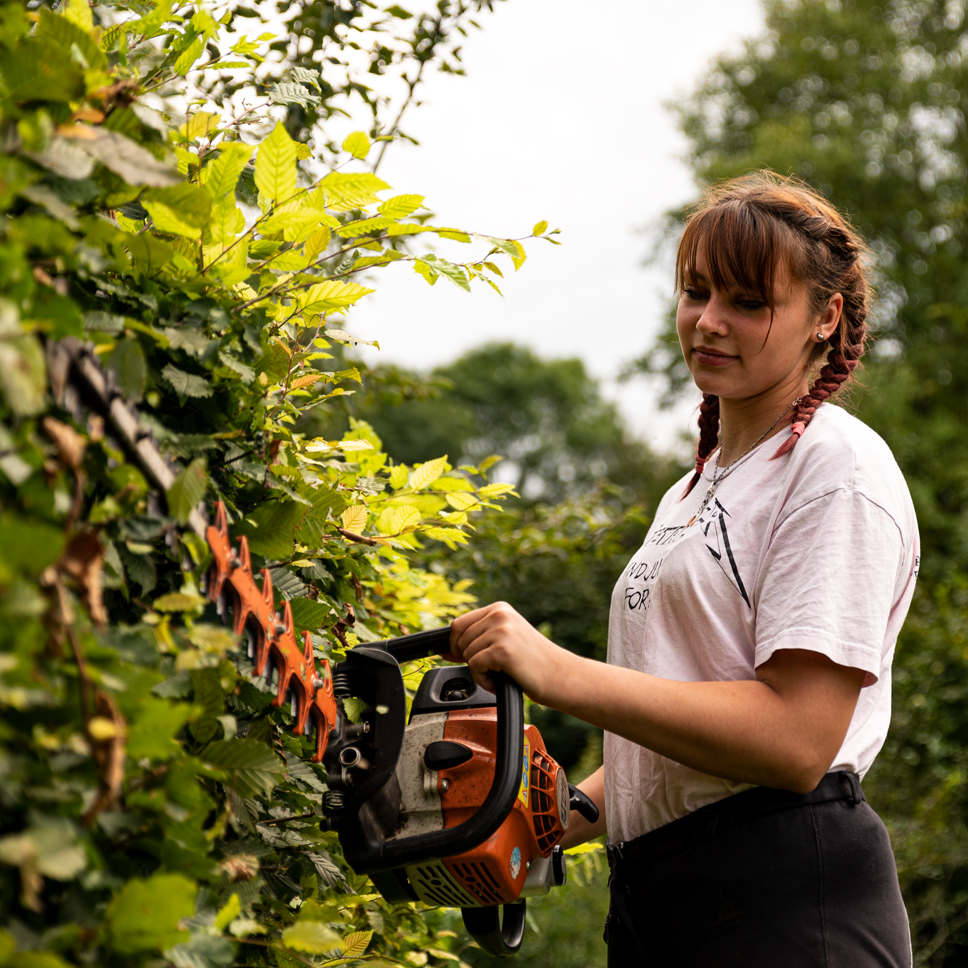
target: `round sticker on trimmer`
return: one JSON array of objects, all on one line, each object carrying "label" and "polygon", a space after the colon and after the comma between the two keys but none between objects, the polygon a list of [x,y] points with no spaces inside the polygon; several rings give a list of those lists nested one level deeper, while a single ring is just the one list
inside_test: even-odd
[{"label": "round sticker on trimmer", "polygon": [[517,879],[521,869],[521,853],[519,848],[515,847],[511,853],[510,864],[510,871],[512,879]]}]

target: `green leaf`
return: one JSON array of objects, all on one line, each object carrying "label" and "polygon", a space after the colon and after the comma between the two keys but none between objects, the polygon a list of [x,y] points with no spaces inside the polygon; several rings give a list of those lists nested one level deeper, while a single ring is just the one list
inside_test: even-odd
[{"label": "green leaf", "polygon": [[185,76],[192,69],[204,50],[205,41],[204,37],[199,36],[177,57],[173,65],[175,72],[181,76]]},{"label": "green leaf", "polygon": [[271,792],[286,775],[286,763],[265,744],[251,740],[232,739],[210,742],[199,755],[204,761],[231,774],[231,778],[227,783],[240,797],[250,797]]},{"label": "green leaf", "polygon": [[358,159],[365,159],[371,147],[371,143],[370,139],[366,133],[357,131],[350,134],[345,138],[342,144],[342,148],[354,157]]},{"label": "green leaf", "polygon": [[278,202],[288,199],[293,193],[296,183],[296,149],[282,122],[277,122],[276,126],[259,147],[255,165],[255,185],[261,194]]},{"label": "green leaf", "polygon": [[217,930],[222,931],[239,915],[241,908],[239,895],[233,892],[227,903],[218,911],[215,920],[215,926]]},{"label": "green leaf", "polygon": [[0,385],[7,403],[16,416],[30,416],[40,413],[46,406],[47,371],[43,350],[35,335],[30,334],[4,339],[0,336]]},{"label": "green leaf", "polygon": [[250,548],[253,552],[270,559],[277,560],[289,557],[293,551],[294,536],[307,512],[306,507],[289,500],[264,503],[244,519],[236,529],[238,536],[247,535]]},{"label": "green leaf", "polygon": [[182,176],[174,169],[160,161],[150,152],[125,136],[104,127],[84,127],[88,137],[76,139],[76,147],[103,164],[130,185],[139,186],[163,187],[177,185],[183,181]]},{"label": "green leaf", "polygon": [[142,203],[152,217],[155,228],[162,232],[185,236],[197,240],[201,230],[209,221],[212,205],[210,195],[201,187],[187,182],[170,188],[151,190],[142,198]]},{"label": "green leaf", "polygon": [[123,338],[115,346],[106,361],[108,369],[112,371],[125,398],[134,404],[142,399],[145,387],[147,372],[144,354],[139,341],[133,338]]},{"label": "green leaf", "polygon": [[196,509],[204,496],[207,486],[206,461],[204,457],[198,457],[189,464],[178,476],[166,493],[169,511],[182,525],[186,524],[192,511]]},{"label": "green leaf", "polygon": [[0,561],[13,570],[33,575],[38,574],[55,561],[64,545],[65,537],[63,531],[59,528],[47,523],[31,520],[24,517],[7,515],[0,517]]},{"label": "green leaf", "polygon": [[370,294],[373,290],[353,282],[344,282],[337,280],[330,280],[310,287],[299,297],[299,304],[302,311],[310,313],[321,313],[336,309],[343,309],[352,305],[364,296]]},{"label": "green leaf", "polygon": [[313,106],[319,105],[321,100],[320,95],[311,91],[299,83],[287,82],[279,82],[270,85],[269,96],[272,103],[286,105]]},{"label": "green leaf", "polygon": [[353,173],[331,172],[320,181],[319,186],[325,193],[328,208],[338,211],[347,211],[376,201],[374,193],[390,187],[386,182],[371,173]]},{"label": "green leaf", "polygon": [[178,927],[180,921],[193,915],[197,886],[193,881],[179,873],[156,874],[147,880],[132,878],[110,902],[107,911],[107,920],[114,948],[119,954],[129,955],[152,950],[160,951],[189,938],[189,932]]},{"label": "green leaf", "polygon": [[283,931],[282,936],[283,944],[289,948],[310,954],[320,955],[341,947],[341,938],[335,931],[318,921],[300,921]]},{"label": "green leaf", "polygon": [[216,201],[227,195],[234,193],[239,177],[252,155],[255,147],[237,142],[230,142],[221,147],[217,158],[203,169],[200,176],[202,183],[212,199]]},{"label": "green leaf", "polygon": [[332,611],[331,607],[307,598],[296,598],[291,600],[294,627],[299,631],[307,630],[316,631],[320,628],[330,615]]},{"label": "green leaf", "polygon": [[164,952],[165,957],[176,968],[227,968],[235,962],[235,950],[233,945],[228,939],[198,932],[194,932],[189,941],[175,946]]},{"label": "green leaf", "polygon": [[186,704],[173,704],[152,695],[139,699],[140,709],[137,719],[129,727],[126,743],[126,753],[133,763],[145,758],[155,761],[165,761],[179,753],[181,748],[174,738],[191,716],[191,707]]},{"label": "green leaf", "polygon": [[380,204],[377,209],[379,213],[390,218],[399,219],[410,215],[420,207],[424,200],[424,196],[415,194],[403,194],[395,196]]},{"label": "green leaf", "polygon": [[207,378],[184,372],[169,364],[164,367],[161,373],[162,377],[178,393],[187,397],[204,398],[212,395],[212,388]]}]

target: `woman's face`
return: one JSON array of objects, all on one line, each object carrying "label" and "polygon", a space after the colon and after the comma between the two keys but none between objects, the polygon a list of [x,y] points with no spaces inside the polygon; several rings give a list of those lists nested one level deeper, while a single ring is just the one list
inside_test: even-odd
[{"label": "woman's face", "polygon": [[760,295],[733,284],[723,290],[715,288],[709,278],[705,256],[700,250],[691,272],[687,273],[677,312],[677,330],[684,358],[698,387],[725,400],[790,398],[806,391],[807,373],[819,328],[827,337],[835,328],[840,312],[840,296],[834,297],[835,311],[818,316],[810,310],[807,288],[791,281],[785,267],[777,273],[773,312]]}]

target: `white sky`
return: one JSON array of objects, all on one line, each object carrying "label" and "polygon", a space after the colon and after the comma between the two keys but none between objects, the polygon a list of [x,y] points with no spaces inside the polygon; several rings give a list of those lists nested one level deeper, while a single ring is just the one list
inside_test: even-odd
[{"label": "white sky", "polygon": [[[431,289],[406,263],[379,271],[377,291],[354,309],[347,326],[361,338],[380,340],[381,351],[365,350],[363,358],[428,369],[488,340],[515,340],[548,357],[580,356],[622,411],[630,428],[657,449],[673,447],[692,410],[659,414],[653,393],[641,379],[620,387],[615,380],[622,366],[649,347],[672,289],[669,267],[642,267],[651,244],[648,229],[666,209],[694,198],[694,186],[682,160],[686,144],[665,104],[687,94],[714,56],[763,31],[763,16],[758,0],[688,0],[675,4],[620,0],[598,7],[587,0],[509,0],[481,18],[483,30],[472,33],[462,49],[467,77],[434,74],[421,90],[422,106],[409,113],[404,128],[421,142],[419,149],[402,142],[390,146],[378,173],[398,191],[424,194],[437,223],[503,236],[525,236],[540,218],[561,229],[561,247],[530,241],[526,265],[502,286],[505,299],[483,286],[468,295],[442,279]],[[452,242],[456,250],[438,250],[460,261],[483,254]]]}]

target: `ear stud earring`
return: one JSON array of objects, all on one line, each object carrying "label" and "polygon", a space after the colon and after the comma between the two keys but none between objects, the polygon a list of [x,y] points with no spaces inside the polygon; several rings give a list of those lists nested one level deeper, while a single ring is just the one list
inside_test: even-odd
[{"label": "ear stud earring", "polygon": [[822,332],[818,331],[816,335],[817,341],[819,342],[823,342],[827,339],[826,338]]}]

